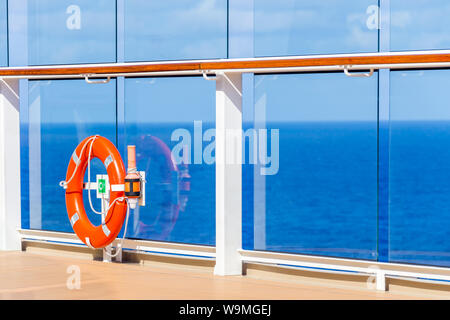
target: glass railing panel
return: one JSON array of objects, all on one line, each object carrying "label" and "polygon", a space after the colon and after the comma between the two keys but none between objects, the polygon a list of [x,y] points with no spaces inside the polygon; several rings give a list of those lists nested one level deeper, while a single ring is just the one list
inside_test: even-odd
[{"label": "glass railing panel", "polygon": [[7,66],[8,62],[7,59],[8,55],[7,36],[8,31],[7,24],[7,1],[5,0],[0,0],[0,66]]},{"label": "glass railing panel", "polygon": [[414,50],[450,49],[450,25],[447,20],[450,15],[450,3],[445,0],[417,0],[413,1],[407,0],[394,0],[390,2],[391,13],[390,26],[391,51]]},{"label": "glass railing panel", "polygon": [[350,78],[341,73],[319,73],[321,74],[261,75],[255,76],[255,100],[253,113],[254,123],[245,123],[245,163],[243,177],[243,192],[247,195],[243,200],[243,247],[249,249],[367,259],[377,259],[377,72],[371,78]]},{"label": "glass railing panel", "polygon": [[450,148],[450,110],[449,106],[450,93],[447,87],[450,70],[416,70],[412,71],[391,71],[390,116],[390,177],[389,238],[390,244],[389,261],[446,266],[450,266],[450,245],[447,240],[450,235]]},{"label": "glass railing panel", "polygon": [[281,1],[259,0],[254,2],[254,39],[256,56],[272,56],[318,54],[374,52],[378,51],[378,0],[349,0],[345,1],[337,0],[316,1],[304,0],[291,0]]},{"label": "glass railing panel", "polygon": [[[116,144],[116,90],[115,79],[107,84],[100,84],[96,85],[88,84],[83,80],[43,80],[28,82],[28,108],[21,111],[21,117],[29,120],[22,124],[22,140],[26,145],[21,150],[22,172],[22,209],[22,227],[26,228],[59,231],[72,232],[66,209],[64,189],[58,183],[66,178],[66,171],[73,152],[79,143],[88,136],[98,134],[104,136]],[[101,160],[95,159],[91,163],[91,181],[95,181],[97,174],[106,174],[106,170]],[[84,205],[89,218],[95,225],[99,225],[101,221],[100,216],[90,212],[86,190],[84,196]],[[100,203],[93,190],[92,195],[94,208],[100,212]],[[86,172],[84,181],[88,181]]]},{"label": "glass railing panel", "polygon": [[116,62],[116,0],[101,0],[97,1],[81,0],[77,1],[67,0],[28,0],[28,15],[25,20],[28,25],[28,65],[66,64],[95,63]]},{"label": "glass railing panel", "polygon": [[126,0],[125,5],[125,30],[124,34],[125,50],[125,61],[181,60],[193,59],[227,58],[227,1],[223,0],[201,1],[193,0],[171,1],[147,0]]},{"label": "glass railing panel", "polygon": [[146,206],[137,208],[130,220],[129,236],[135,238],[209,245],[215,245],[215,167],[214,162],[215,130],[215,82],[205,80],[201,77],[183,77],[181,78],[131,78],[125,80],[125,104],[126,144],[136,145],[138,170],[146,172]]}]

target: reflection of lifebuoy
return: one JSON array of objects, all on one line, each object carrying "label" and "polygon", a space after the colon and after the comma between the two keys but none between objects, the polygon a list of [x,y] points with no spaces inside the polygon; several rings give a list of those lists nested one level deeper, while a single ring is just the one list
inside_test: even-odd
[{"label": "reflection of lifebuoy", "polygon": [[[190,188],[190,176],[188,170],[188,165],[184,163],[177,165],[174,160],[170,149],[163,141],[156,137],[151,135],[142,135],[136,143],[138,152],[136,156],[139,167],[144,168],[148,177],[149,184],[146,186],[149,188],[151,184],[158,184],[157,190],[160,201],[156,204],[151,193],[149,193],[149,203],[148,210],[155,210],[156,214],[151,223],[144,223],[146,217],[142,217],[138,211],[135,217],[135,236],[139,238],[147,238],[155,240],[165,240],[169,236],[175,225],[180,211],[184,211],[186,207]],[[148,162],[144,165],[142,161]],[[139,211],[144,210],[139,207]]]},{"label": "reflection of lifebuoy", "polygon": [[105,165],[111,185],[124,184],[125,173],[125,168],[121,157],[115,146],[106,138],[99,136],[92,136],[83,140],[76,148],[69,163],[66,177],[66,181],[62,181],[61,185],[66,187],[66,203],[68,215],[74,231],[83,242],[90,247],[99,248],[105,247],[115,239],[121,230],[127,210],[127,205],[125,201],[123,191],[110,191],[110,202],[111,208],[107,213],[105,223],[99,226],[94,226],[89,220],[85,211],[83,201],[83,180],[86,169],[90,160],[88,149],[91,148],[92,153],[91,158],[99,158]]}]

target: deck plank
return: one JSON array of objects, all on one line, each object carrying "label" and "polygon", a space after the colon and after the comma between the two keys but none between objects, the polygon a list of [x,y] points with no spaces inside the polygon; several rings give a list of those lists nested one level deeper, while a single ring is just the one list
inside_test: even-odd
[{"label": "deck plank", "polygon": [[[426,296],[378,292],[369,290],[353,289],[347,289],[282,281],[264,280],[243,276],[222,277],[214,276],[211,272],[186,270],[181,267],[177,268],[167,268],[128,263],[121,264],[46,255],[26,252],[12,252],[0,251],[0,299],[195,299],[201,299],[205,300],[214,299],[319,299],[401,299],[430,298]],[[66,269],[71,265],[78,265],[81,271],[81,289],[69,290],[66,284],[69,275]]]}]

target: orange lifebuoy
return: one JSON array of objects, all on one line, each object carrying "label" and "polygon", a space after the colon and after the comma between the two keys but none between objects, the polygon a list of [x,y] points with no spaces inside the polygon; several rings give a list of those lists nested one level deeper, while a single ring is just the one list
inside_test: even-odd
[{"label": "orange lifebuoy", "polygon": [[[88,162],[93,158],[99,158],[106,167],[110,185],[123,185],[126,173],[123,161],[119,152],[112,142],[105,138],[100,136],[92,136],[85,139],[78,145],[73,154],[69,163],[66,176],[66,190],[65,197],[68,216],[74,231],[80,239],[87,245],[94,248],[102,248],[110,244],[118,235],[122,227],[127,211],[127,204],[124,198],[124,191],[110,191],[110,207],[106,215],[104,223],[98,226],[94,226],[89,220],[84,208],[83,197],[83,181]],[[89,159],[89,148],[91,148],[91,159]]]}]

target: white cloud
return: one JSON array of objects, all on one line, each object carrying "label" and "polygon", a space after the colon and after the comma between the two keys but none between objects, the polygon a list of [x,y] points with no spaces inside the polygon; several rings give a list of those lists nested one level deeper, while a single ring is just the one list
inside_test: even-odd
[{"label": "white cloud", "polygon": [[[364,29],[357,25],[353,26],[352,26],[350,30],[350,34],[346,37],[346,41],[349,46],[357,47],[362,48],[367,48],[368,50],[373,47],[377,40],[373,37],[377,37],[377,33],[373,30]],[[355,44],[356,43],[359,45],[355,46]]]}]

